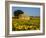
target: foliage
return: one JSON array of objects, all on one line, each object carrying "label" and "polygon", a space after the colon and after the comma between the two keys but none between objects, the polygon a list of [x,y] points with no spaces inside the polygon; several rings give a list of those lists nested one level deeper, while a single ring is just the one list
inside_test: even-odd
[{"label": "foliage", "polygon": [[40,28],[40,18],[38,17],[32,18],[34,17],[29,17],[33,19],[27,20],[23,20],[12,18],[12,28],[13,26],[12,30],[15,31],[19,31],[30,30],[39,30]]}]

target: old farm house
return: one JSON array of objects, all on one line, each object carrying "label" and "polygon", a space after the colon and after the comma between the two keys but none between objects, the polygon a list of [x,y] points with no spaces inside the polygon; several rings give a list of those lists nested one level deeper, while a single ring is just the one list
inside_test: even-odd
[{"label": "old farm house", "polygon": [[24,14],[20,14],[19,17],[19,19],[24,20],[30,20],[30,17]]}]

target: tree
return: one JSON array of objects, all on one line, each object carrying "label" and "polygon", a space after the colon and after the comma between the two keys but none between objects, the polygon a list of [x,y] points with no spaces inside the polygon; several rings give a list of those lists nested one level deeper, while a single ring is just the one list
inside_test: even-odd
[{"label": "tree", "polygon": [[25,13],[21,10],[16,10],[18,11],[14,11],[14,16],[20,16],[18,15]]},{"label": "tree", "polygon": [[19,18],[19,15],[25,13],[21,10],[18,10],[14,11],[14,16],[18,18]]}]

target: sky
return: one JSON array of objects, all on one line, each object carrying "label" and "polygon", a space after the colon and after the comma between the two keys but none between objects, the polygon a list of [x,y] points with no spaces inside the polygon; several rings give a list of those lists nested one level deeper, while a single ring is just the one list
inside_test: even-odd
[{"label": "sky", "polygon": [[25,14],[29,16],[40,16],[40,8],[32,7],[12,7],[12,16],[14,16],[14,11],[18,10],[22,10],[24,13]]}]

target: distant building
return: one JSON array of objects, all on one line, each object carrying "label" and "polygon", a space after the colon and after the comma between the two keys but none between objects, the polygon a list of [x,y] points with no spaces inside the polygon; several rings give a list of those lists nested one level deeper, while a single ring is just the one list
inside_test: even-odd
[{"label": "distant building", "polygon": [[30,17],[26,15],[22,14],[20,14],[19,17],[19,19],[24,20],[30,20]]}]

